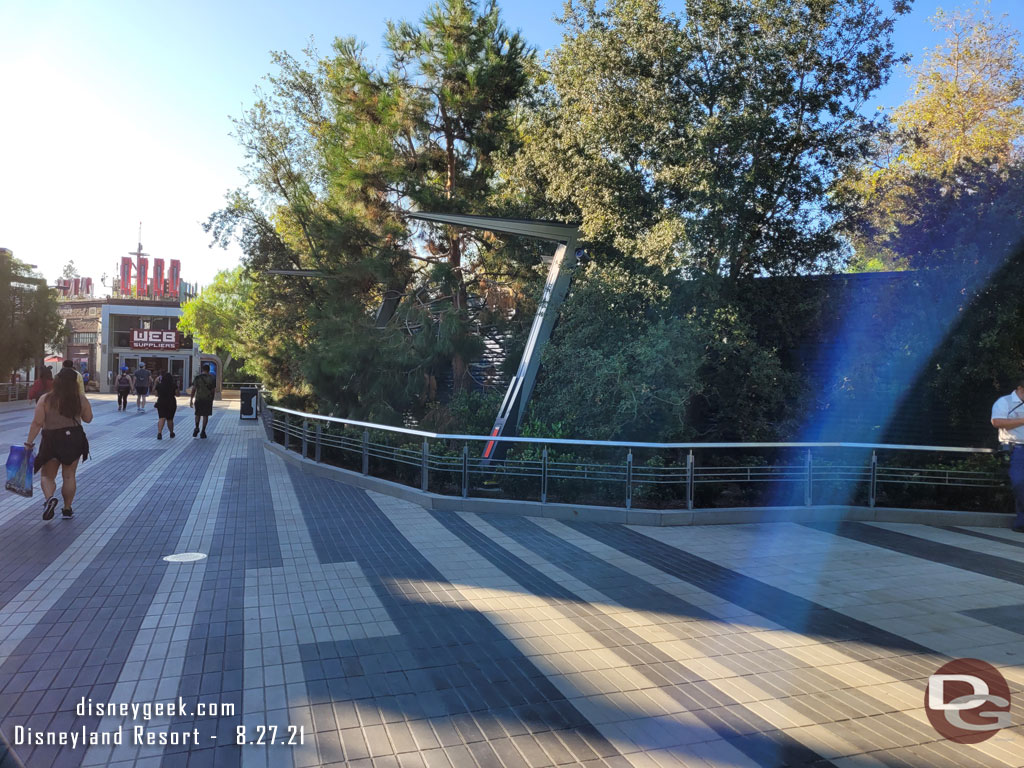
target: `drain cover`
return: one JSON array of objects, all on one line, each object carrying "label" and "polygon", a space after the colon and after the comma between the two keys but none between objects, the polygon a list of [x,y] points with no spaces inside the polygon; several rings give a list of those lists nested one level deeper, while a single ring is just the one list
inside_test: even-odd
[{"label": "drain cover", "polygon": [[169,562],[176,562],[180,563],[187,562],[194,562],[204,559],[208,556],[204,553],[192,552],[170,554],[162,559]]}]

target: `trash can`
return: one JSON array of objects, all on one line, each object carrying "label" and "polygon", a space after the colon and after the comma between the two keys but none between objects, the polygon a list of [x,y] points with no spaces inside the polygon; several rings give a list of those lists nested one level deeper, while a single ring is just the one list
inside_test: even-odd
[{"label": "trash can", "polygon": [[256,420],[258,417],[258,386],[242,386],[240,389],[240,418],[244,420]]}]

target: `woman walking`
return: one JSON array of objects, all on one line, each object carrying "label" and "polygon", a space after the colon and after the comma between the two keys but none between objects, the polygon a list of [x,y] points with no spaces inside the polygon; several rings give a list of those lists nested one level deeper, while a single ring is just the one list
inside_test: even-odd
[{"label": "woman walking", "polygon": [[40,376],[33,385],[29,392],[29,399],[37,401],[45,394],[52,390],[53,384],[53,377],[52,368],[47,366],[42,368]]},{"label": "woman walking", "polygon": [[155,390],[157,395],[156,408],[158,415],[158,432],[157,439],[161,441],[165,420],[169,429],[169,438],[175,438],[174,425],[174,419],[177,407],[177,402],[176,398],[179,393],[176,378],[168,371],[163,371],[156,381]]},{"label": "woman walking", "polygon": [[118,402],[118,411],[126,411],[127,407],[128,398],[133,386],[133,377],[129,375],[127,366],[122,366],[120,374],[116,382],[116,386]]},{"label": "woman walking", "polygon": [[58,500],[56,494],[56,475],[59,466],[62,476],[63,518],[70,519],[73,515],[72,505],[76,491],[76,472],[79,461],[88,459],[89,445],[81,423],[91,423],[93,415],[90,403],[79,389],[78,375],[72,370],[61,370],[54,379],[53,390],[41,397],[36,407],[25,446],[32,450],[37,435],[42,432],[40,449],[35,458],[34,471],[41,472],[40,485],[45,497],[43,520],[52,520]]}]

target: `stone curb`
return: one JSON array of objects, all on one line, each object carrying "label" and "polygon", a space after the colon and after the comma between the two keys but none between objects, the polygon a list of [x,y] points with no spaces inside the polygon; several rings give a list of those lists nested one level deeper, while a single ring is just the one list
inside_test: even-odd
[{"label": "stone curb", "polygon": [[422,491],[415,488],[304,458],[264,438],[265,448],[315,475],[342,480],[351,485],[406,500],[432,510],[480,513],[494,513],[592,522],[655,526],[709,525],[778,522],[830,522],[851,521],[913,523],[938,526],[956,525],[1001,528],[1012,528],[1013,515],[1004,513],[826,505],[803,507],[715,508],[688,510],[652,510],[497,499],[453,497]]},{"label": "stone curb", "polygon": [[21,400],[5,402],[0,403],[0,414],[10,412],[14,412],[34,409],[35,405],[35,401]]}]

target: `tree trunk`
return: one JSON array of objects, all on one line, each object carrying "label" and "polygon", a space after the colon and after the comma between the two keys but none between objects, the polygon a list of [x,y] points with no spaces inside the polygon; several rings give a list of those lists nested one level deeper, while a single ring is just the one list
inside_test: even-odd
[{"label": "tree trunk", "polygon": [[[461,240],[456,234],[452,240],[450,254],[450,264],[457,281],[453,295],[453,308],[460,320],[468,320],[468,295],[461,266],[462,257]],[[468,362],[457,352],[452,358],[453,382],[453,392],[457,394],[465,390],[468,385]]]},{"label": "tree trunk", "polygon": [[[461,320],[468,307],[468,298],[462,268],[462,257],[461,238],[453,229],[449,228],[450,237],[449,264],[457,284],[454,288],[453,309]],[[441,114],[444,127],[446,154],[446,177],[445,190],[447,199],[452,200],[455,195],[455,184],[457,173],[454,132],[451,127],[443,102],[441,103]],[[468,364],[460,354],[456,353],[451,360],[453,379],[453,393],[458,394],[466,389],[468,376]]]}]

